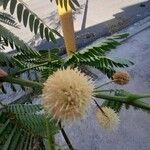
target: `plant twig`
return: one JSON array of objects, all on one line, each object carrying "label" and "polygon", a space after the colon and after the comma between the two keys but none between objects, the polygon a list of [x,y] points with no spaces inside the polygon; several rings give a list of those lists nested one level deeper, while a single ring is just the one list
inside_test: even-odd
[{"label": "plant twig", "polygon": [[70,150],[74,150],[74,149],[68,137],[67,136],[67,135],[64,129],[62,128],[60,120],[59,123],[58,123],[62,134]]},{"label": "plant twig", "polygon": [[94,93],[101,92],[111,92],[109,93],[116,91],[112,89],[109,90],[94,90]]},{"label": "plant twig", "polygon": [[48,118],[45,118],[46,124],[46,130],[48,141],[48,145],[50,150],[55,150],[54,139],[53,135],[51,135],[50,131]]},{"label": "plant twig", "polygon": [[6,82],[13,83],[25,86],[34,88],[38,88],[42,89],[43,85],[43,84],[38,82],[27,80],[25,80],[20,78],[16,78],[9,76],[5,76],[7,77],[0,77],[0,82]]},{"label": "plant twig", "polygon": [[99,105],[95,99],[94,101],[96,105],[105,116],[108,117],[103,110]]},{"label": "plant twig", "polygon": [[16,72],[15,71],[15,75],[16,73],[17,75],[29,70],[39,67],[43,66],[48,64],[48,62],[46,62],[38,65],[34,65],[34,66],[23,69]]},{"label": "plant twig", "polygon": [[111,101],[121,102],[124,103],[137,107],[147,110],[149,110],[150,112],[150,104],[148,103],[143,102],[143,101],[137,99],[150,97],[150,95],[133,95],[129,96],[131,95],[123,96],[113,96],[100,93],[96,93],[94,96],[97,98],[100,98],[105,99]]},{"label": "plant twig", "polygon": [[95,88],[95,90],[104,86],[114,82],[116,80],[112,80],[110,81],[105,83]]}]

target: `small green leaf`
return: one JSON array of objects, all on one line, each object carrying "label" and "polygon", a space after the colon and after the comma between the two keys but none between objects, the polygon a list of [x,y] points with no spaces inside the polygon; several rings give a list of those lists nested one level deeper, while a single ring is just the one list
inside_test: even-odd
[{"label": "small green leaf", "polygon": [[13,14],[14,14],[14,12],[17,2],[17,0],[11,0],[10,5],[10,13]]},{"label": "small green leaf", "polygon": [[4,145],[2,149],[3,150],[8,150],[10,144],[14,135],[17,128],[17,126],[15,126],[12,131]]},{"label": "small green leaf", "polygon": [[27,150],[28,149],[28,145],[30,141],[30,134],[28,134],[26,138],[25,145],[24,144],[24,149]]},{"label": "small green leaf", "polygon": [[42,22],[40,25],[40,33],[42,40],[44,36],[43,30],[44,32],[44,26]]},{"label": "small green leaf", "polygon": [[60,5],[63,9],[63,1],[61,0],[59,0]]},{"label": "small green leaf", "polygon": [[4,0],[3,2],[3,6],[4,10],[7,8],[8,2],[11,0]]},{"label": "small green leaf", "polygon": [[14,137],[13,135],[13,140],[10,145],[10,149],[15,150],[16,150],[17,146],[20,142],[21,130],[17,129],[17,132],[16,130]]},{"label": "small green leaf", "polygon": [[38,30],[39,22],[40,24],[39,19],[35,19],[34,26],[34,33],[37,34]]},{"label": "small green leaf", "polygon": [[22,134],[20,138],[20,141],[18,145],[17,146],[16,150],[23,150],[24,148],[24,144],[26,136],[27,135]]},{"label": "small green leaf", "polygon": [[69,6],[67,4],[68,0],[64,0],[64,5],[66,12],[68,10],[67,6]]},{"label": "small green leaf", "polygon": [[124,33],[122,34],[116,34],[111,37],[115,39],[120,39],[127,38],[129,35],[129,33]]},{"label": "small green leaf", "polygon": [[23,6],[20,2],[17,7],[17,17],[19,22],[21,22],[22,18]]},{"label": "small green leaf", "polygon": [[69,0],[69,4],[71,8],[75,11],[76,9],[73,4],[71,0]]},{"label": "small green leaf", "polygon": [[54,49],[50,49],[50,53],[59,54],[57,53],[61,50],[57,48],[52,48]]},{"label": "small green leaf", "polygon": [[79,7],[80,7],[80,5],[78,1],[76,0],[72,0],[75,4],[76,5]]},{"label": "small green leaf", "polygon": [[48,42],[49,40],[49,31],[47,27],[45,29],[45,36],[47,40]]},{"label": "small green leaf", "polygon": [[50,38],[53,43],[56,43],[56,40],[53,33],[51,32],[49,32],[49,34]]},{"label": "small green leaf", "polygon": [[7,126],[10,122],[9,118],[5,123],[6,124],[2,124],[4,125],[0,127],[0,136],[6,128]]},{"label": "small green leaf", "polygon": [[28,9],[25,9],[23,15],[23,23],[26,28],[28,20],[29,14],[29,13]]},{"label": "small green leaf", "polygon": [[51,29],[51,32],[55,33],[58,37],[62,37],[62,35],[60,33],[53,29]]},{"label": "small green leaf", "polygon": [[31,14],[29,18],[29,24],[30,30],[32,33],[33,29],[34,21],[35,18],[33,14]]}]

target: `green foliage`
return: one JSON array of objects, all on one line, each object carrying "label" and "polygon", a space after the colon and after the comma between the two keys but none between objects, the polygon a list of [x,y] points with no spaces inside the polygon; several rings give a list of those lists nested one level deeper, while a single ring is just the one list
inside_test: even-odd
[{"label": "green foliage", "polygon": [[[14,149],[19,150],[25,148],[23,147],[30,144],[28,143],[32,143],[33,146],[33,139],[35,139],[37,138],[28,133],[24,130],[23,130],[18,126],[12,123],[12,118],[11,120],[7,117],[5,113],[0,113],[2,114],[0,118],[1,119],[0,126],[0,148],[1,150],[5,150]],[[30,145],[29,147],[31,147]],[[27,147],[26,148],[27,150]]]},{"label": "green foliage", "polygon": [[[1,25],[0,26],[0,41],[3,42],[3,49],[5,45],[6,46],[10,46],[12,49],[16,49],[16,53],[15,54],[11,54],[3,52],[0,52],[0,67],[8,67],[6,68],[10,70],[9,71],[10,75],[12,72],[15,76],[14,72],[14,68],[16,70],[23,69],[30,66],[29,65],[26,61],[29,60],[27,61],[31,60],[30,61],[41,56],[39,52],[36,49],[32,48],[25,43],[25,42],[21,40],[7,29]],[[11,86],[13,90],[13,92],[15,88],[11,83]],[[3,90],[4,92],[6,91],[4,90]],[[23,86],[22,88],[24,89]],[[21,75],[20,73],[19,75]],[[4,89],[3,87],[2,89]]]},{"label": "green foliage", "polygon": [[20,38],[16,36],[11,32],[7,29],[1,25],[0,26],[0,37],[1,41],[3,39],[7,47],[8,46],[9,46],[13,49],[15,49],[19,52],[21,52],[25,55],[29,57],[38,56],[39,56],[39,53],[34,49],[30,47],[23,41],[19,39]]},{"label": "green foliage", "polygon": [[39,63],[43,63],[43,59],[45,63],[46,63],[48,64],[44,65],[44,67],[42,71],[41,72],[41,78],[44,82],[53,72],[55,72],[59,67],[60,69],[63,63],[63,59],[58,55],[60,54],[58,54],[60,50],[56,48],[54,49],[52,49],[42,50],[38,52],[42,55],[41,56],[37,61]]},{"label": "green foliage", "polygon": [[2,12],[0,12],[0,22],[2,22],[9,25],[14,27],[17,28],[19,27],[12,16],[10,14]]},{"label": "green foliage", "polygon": [[29,74],[29,72],[34,70],[35,74],[37,71],[41,76],[42,77],[37,79],[39,80],[43,80],[42,81],[47,79],[50,74],[51,74],[59,68],[60,68],[63,62],[62,58],[58,55],[59,49],[56,48],[54,49],[40,50],[39,52],[40,56],[39,57],[31,58],[32,59],[24,57],[24,55],[22,54],[18,55],[18,53],[15,57],[15,59],[19,60],[23,65],[24,63],[24,68],[18,69],[14,74],[18,75],[25,72]]},{"label": "green foliage", "polygon": [[[19,150],[25,148],[23,149],[27,150],[34,146],[33,145],[35,140],[40,138],[41,139],[45,140],[43,139],[47,138],[46,119],[48,119],[44,113],[42,113],[43,109],[40,105],[22,104],[13,104],[4,107],[0,114],[1,123],[0,124],[0,149],[5,150],[10,149],[14,149]],[[53,136],[58,132],[58,128],[55,123],[55,121],[48,121],[49,127],[49,132],[51,136]]]},{"label": "green foliage", "polygon": [[[27,86],[31,87],[37,91],[42,89],[43,85],[41,82],[43,82],[54,72],[58,69],[69,66],[75,66],[87,65],[98,69],[111,78],[116,68],[120,68],[127,67],[134,64],[132,62],[124,59],[114,58],[110,58],[105,55],[111,50],[122,44],[118,41],[125,38],[129,35],[127,34],[122,34],[113,36],[108,38],[104,41],[98,46],[94,46],[83,51],[79,51],[75,53],[69,57],[63,57],[59,56],[59,50],[58,48],[42,50],[37,51],[36,49],[29,46],[27,44],[1,25],[0,26],[0,48],[4,49],[5,46],[9,46],[13,49],[17,49],[14,54],[9,54],[4,52],[0,52],[0,67],[8,69],[9,76],[5,77],[5,82],[9,82],[12,90],[16,92],[15,84],[19,84],[23,90]],[[0,107],[0,149],[5,150],[9,149],[24,150],[32,149],[34,145],[35,141],[41,139],[41,141],[49,140],[49,144],[54,146],[53,140],[54,136],[58,131],[55,119],[51,121],[51,116],[47,116],[44,111],[41,105],[25,104],[11,104],[9,105]],[[55,35],[60,36],[58,32],[50,28],[33,12],[20,0],[0,0],[3,4],[2,3],[4,9],[8,8],[8,3],[9,5],[10,13],[13,15],[16,10],[18,21],[23,23],[25,27],[29,26],[30,30],[36,34],[40,33],[41,39],[45,38],[49,41],[56,42]],[[105,101],[102,106],[107,106],[112,108],[118,112],[120,111],[123,104],[122,102],[109,101]],[[10,25],[16,25],[10,15],[0,13],[0,19],[4,22]],[[75,10],[75,6],[79,6],[78,0],[69,0],[69,4],[71,8]],[[58,5],[59,1],[61,6],[67,8],[67,0],[55,0]],[[111,93],[115,96],[123,96],[124,93],[120,91],[115,91]],[[22,80],[22,75],[24,72],[27,76],[27,80]],[[2,92],[5,93],[7,92],[2,84],[1,86]],[[66,135],[63,129],[61,128],[62,131],[67,139]],[[0,82],[4,82],[1,77]],[[127,109],[128,108],[129,104],[126,104]],[[35,77],[33,79],[33,73]],[[39,82],[32,82],[37,81]]]},{"label": "green foliage", "polygon": [[124,59],[114,58],[113,59],[106,56],[105,56],[107,52],[121,44],[116,40],[119,39],[126,38],[127,34],[123,34],[125,35],[116,35],[108,39],[100,44],[100,46],[87,49],[85,51],[81,51],[77,52],[69,58],[64,58],[64,62],[62,58],[58,56],[59,49],[55,49],[43,50],[39,51],[40,56],[37,57],[37,56],[29,58],[29,56],[24,54],[18,54],[14,55],[15,59],[20,61],[25,66],[22,70],[17,70],[16,74],[25,72],[25,71],[34,69],[41,72],[42,76],[42,78],[47,79],[47,77],[59,68],[64,66],[64,67],[72,65],[78,66],[83,65],[88,65],[94,67],[98,69],[108,76],[110,78],[115,71],[115,68],[122,67],[127,67],[134,64],[132,62]]},{"label": "green foliage", "polygon": [[5,66],[10,67],[14,66],[14,64],[10,56],[3,52],[0,52],[0,66],[3,67],[7,67]]},{"label": "green foliage", "polygon": [[123,103],[119,102],[111,101],[105,100],[102,105],[101,107],[105,106],[113,109],[114,110],[116,110],[114,111],[119,113],[120,112],[122,107],[123,107]]},{"label": "green foliage", "polygon": [[[49,54],[51,50],[47,50],[40,53],[42,54],[39,53],[34,49],[30,47],[4,27],[0,26],[1,27],[0,32],[0,37],[2,38],[6,46],[10,45],[12,49],[16,48],[17,52],[15,55],[11,56],[9,65],[10,64],[12,64],[18,68],[15,74],[17,75],[26,71],[35,70],[37,70],[41,72],[42,76],[42,78],[46,79],[47,77],[59,68],[65,66],[65,67],[71,65],[88,65],[96,68],[100,70],[104,73],[110,78],[115,71],[116,66],[117,67],[127,67],[133,63],[127,60],[117,59],[112,59],[105,56],[106,52],[110,51],[111,49],[116,48],[116,47],[121,44],[116,40],[120,39],[125,38],[129,35],[125,34],[117,35],[109,38],[105,41],[99,46],[90,48],[85,51],[81,51],[76,53],[72,56],[69,58],[65,58],[65,64],[64,62],[59,56],[58,58],[58,54]],[[40,22],[39,18],[35,18],[35,14],[28,10],[28,8],[23,4],[19,1],[19,2],[16,0],[14,1],[10,0],[6,0],[8,1],[4,1],[3,6],[5,10],[9,1],[10,3],[10,10],[11,14],[13,14],[15,10],[16,6],[17,8],[18,20],[22,21],[22,16],[23,18],[23,22],[25,26],[27,25],[27,21],[29,16],[29,21],[30,29],[34,31],[36,35],[38,29],[36,28],[39,24],[40,24],[40,31],[42,37],[44,36],[43,31],[45,31],[46,38],[48,39],[50,34],[50,38],[54,39],[53,34],[49,33],[48,34],[49,30],[42,22],[41,25]],[[74,2],[73,3],[78,5],[76,1],[72,1],[70,0],[70,3]],[[65,6],[66,2],[67,1],[61,1],[62,5],[64,4]],[[3,63],[4,65],[4,60],[3,59]],[[35,23],[33,26],[33,22]],[[5,63],[6,64],[7,59]]]},{"label": "green foliage", "polygon": [[[76,10],[75,6],[79,7],[80,5],[78,1],[79,0],[55,0],[55,1],[58,6],[59,2],[61,7],[65,7],[66,11],[67,9],[67,2],[71,8],[74,10]],[[50,0],[51,2],[54,0]],[[68,2],[69,2],[70,3],[68,3]]]},{"label": "green foliage", "polygon": [[[13,76],[19,76],[21,77],[24,72],[26,73],[29,80],[35,80],[37,81],[42,80],[46,80],[49,75],[53,73],[54,70],[55,72],[57,68],[60,68],[62,61],[62,60],[58,55],[59,49],[40,50],[42,51],[38,52],[36,49],[32,48],[29,46],[8,30],[2,26],[0,24],[0,33],[1,41],[3,40],[5,44],[5,46],[11,46],[11,48],[16,48],[16,52],[13,54],[9,54],[4,52],[0,52],[0,67],[7,67],[9,70],[9,74],[13,74]],[[5,94],[6,93],[5,89],[2,84],[2,90]],[[15,88],[14,87],[12,83],[11,85],[13,92]],[[39,74],[43,75],[39,78],[41,76],[37,75]],[[22,88],[23,89],[24,89],[23,85]]]},{"label": "green foliage", "polygon": [[65,65],[66,66],[72,65],[74,62],[74,64],[79,66],[82,65],[86,65],[94,67],[98,69],[108,76],[110,78],[111,78],[113,73],[115,72],[115,68],[120,68],[127,67],[134,64],[132,62],[125,59],[113,58],[114,59],[105,56],[107,52],[108,52],[112,49],[116,48],[119,44],[120,46],[120,42],[116,41],[119,39],[127,38],[128,34],[123,34],[121,35],[115,35],[112,37],[110,37],[100,44],[100,46],[90,48],[85,50],[86,51],[81,51],[77,52],[69,58],[66,60]]},{"label": "green foliage", "polygon": [[[15,71],[14,69],[10,69],[9,73],[13,74],[13,76],[20,76],[21,78],[22,73],[26,73],[29,80],[44,81],[48,78],[48,76],[58,69],[62,67],[66,67],[72,65],[78,66],[83,65],[88,65],[94,67],[98,69],[108,76],[110,78],[115,71],[116,66],[117,67],[128,67],[128,66],[133,64],[133,63],[127,60],[119,59],[112,59],[105,56],[107,52],[109,52],[112,48],[116,48],[116,47],[121,44],[116,40],[124,38],[128,35],[127,34],[117,35],[114,36],[109,38],[105,41],[100,44],[100,46],[95,47],[87,49],[85,50],[87,51],[81,51],[77,52],[69,58],[66,58],[66,57],[62,59],[59,55],[59,49],[55,48],[55,49],[40,50],[39,53],[37,50],[30,47],[4,27],[3,26],[0,30],[1,39],[2,38],[3,38],[6,45],[11,45],[12,48],[16,48],[17,52],[15,54],[11,55],[7,54],[3,52],[0,52],[0,66],[4,67],[15,68]],[[12,90],[15,91],[13,84],[11,84]],[[7,92],[4,89],[3,87],[3,92]],[[34,75],[34,79],[32,79],[33,73]],[[22,88],[24,88],[23,85]]]},{"label": "green foliage", "polygon": [[[119,102],[115,101],[111,101],[105,100],[102,105],[102,106],[106,106],[111,108],[115,110],[115,111],[119,113],[123,107],[128,110],[131,106],[132,107],[135,109],[141,109],[141,110],[146,112],[149,113],[150,113],[150,111],[148,110],[143,109],[145,108],[140,108],[136,106],[131,105],[126,103],[124,103],[117,101]],[[108,94],[115,96],[125,96],[130,95],[132,97],[133,94],[124,90],[120,89],[119,90],[117,89],[115,90],[110,90],[110,93]]]},{"label": "green foliage", "polygon": [[[6,109],[7,109],[7,112],[12,113],[14,115],[15,115],[17,121],[22,125],[28,130],[36,135],[43,136],[41,137],[45,137],[47,136],[46,129],[45,120],[47,119],[43,109],[41,105],[24,104],[11,104],[13,105],[8,105]],[[58,128],[55,126],[55,122],[53,121],[49,121],[51,131],[51,134],[55,134],[56,133]]]},{"label": "green foliage", "polygon": [[56,42],[55,36],[58,35],[56,36],[61,36],[57,31],[48,27],[36,14],[32,11],[23,3],[19,0],[0,0],[1,1],[3,2],[3,6],[4,10],[8,7],[8,3],[10,3],[9,8],[11,14],[13,15],[16,10],[17,16],[17,18],[19,22],[23,22],[23,25],[26,27],[28,24],[30,28],[31,33],[32,32],[34,32],[34,34],[37,34],[39,30],[40,35],[43,40],[44,36],[48,42],[49,41],[51,40],[52,42]]}]

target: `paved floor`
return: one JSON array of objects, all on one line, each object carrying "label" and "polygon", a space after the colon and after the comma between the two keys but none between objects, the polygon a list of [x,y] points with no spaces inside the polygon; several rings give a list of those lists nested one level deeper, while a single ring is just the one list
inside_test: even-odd
[{"label": "paved floor", "polygon": [[[77,40],[79,47],[84,46],[89,43],[100,37],[113,33],[127,26],[132,24],[138,20],[145,18],[145,17],[150,15],[150,1],[148,0],[94,0],[79,0],[81,7],[76,9],[78,10],[74,13],[74,22]],[[45,21],[46,24],[59,30],[60,28],[59,18],[57,14],[56,7],[54,4],[50,3],[50,1],[48,0],[44,0],[44,2],[40,0],[23,0],[28,6],[30,8],[41,18]],[[28,28],[25,28],[20,24],[21,29],[15,29],[7,26],[10,30],[16,34],[21,38],[27,42],[29,42],[29,40],[32,45],[36,46],[40,45],[40,48],[47,48],[51,46],[52,44],[47,43],[44,41],[41,42],[41,40],[39,36],[35,36],[30,32]],[[86,39],[84,43],[81,43],[82,39]],[[143,7],[139,7],[142,2],[144,5]],[[58,44],[62,45],[62,41],[60,42],[59,40]]]},{"label": "paved floor", "polygon": [[[121,120],[120,124],[119,129],[111,133],[107,132],[100,127],[96,121],[95,116],[95,105],[93,104],[92,108],[86,118],[78,122],[73,123],[68,126],[67,123],[66,128],[67,133],[73,144],[76,150],[150,150],[150,118],[149,114],[140,110],[135,110],[132,108],[126,111],[124,107],[120,113],[120,120]],[[125,87],[120,86],[112,85],[113,88],[124,88],[133,92],[140,93],[150,93],[150,44],[149,40],[150,36],[150,27],[132,37],[126,41],[118,48],[112,51],[109,55],[112,57],[117,57],[126,58],[132,60],[135,64],[135,65],[127,69],[131,76],[131,80],[128,85],[124,86]],[[97,82],[101,85],[106,79],[101,73],[96,72],[98,76]],[[62,137],[59,137],[59,140],[62,141]],[[150,102],[150,99],[145,100]]]},{"label": "paved floor", "polygon": [[[107,132],[100,127],[96,121],[95,116],[95,105],[93,104],[91,109],[88,113],[87,117],[78,122],[71,124],[65,126],[65,129],[72,143],[76,150],[149,150],[150,146],[150,119],[149,114],[140,110],[135,110],[131,108],[127,111],[123,108],[120,114],[120,118],[121,120],[120,125],[118,130],[112,133]],[[129,59],[133,61],[135,65],[127,69],[129,72],[132,78],[128,85],[122,87],[133,92],[140,93],[150,93],[150,66],[149,68],[150,60],[150,44],[149,40],[150,36],[150,27],[135,35],[127,40],[118,48],[112,51],[109,55],[112,57],[120,57]],[[18,91],[14,96],[14,92],[10,90],[10,92],[7,96],[5,95],[1,95],[0,100],[4,98],[6,102],[11,102],[13,95],[16,99],[21,94],[23,94],[22,91]],[[104,83],[107,79],[99,72],[95,71],[98,76],[97,83],[100,84]],[[59,134],[59,143],[63,145],[65,144],[62,137]],[[117,85],[112,85],[112,87],[123,88],[115,86]],[[149,99],[145,100],[149,102]],[[98,41],[95,43],[99,43]]]},{"label": "paved floor", "polygon": [[[79,122],[66,126],[66,131],[72,142],[76,150],[150,150],[150,118],[148,114],[139,110],[137,111],[133,110],[132,108],[127,111],[123,108],[120,114],[121,121],[119,129],[113,133],[108,133],[99,127],[95,119],[95,105],[93,105],[93,108],[87,117]],[[82,34],[86,32],[96,32],[96,36],[103,35],[106,28],[110,30],[107,31],[114,33],[117,29],[119,23],[120,27],[126,20],[128,26],[128,23],[132,23],[136,20],[149,15],[150,11],[149,7],[150,1],[142,0],[112,0],[114,1],[106,0],[89,0],[87,15],[88,16],[84,15],[86,0],[81,0],[81,7],[75,15],[75,27],[76,31],[83,30]],[[134,92],[150,92],[150,66],[149,68],[150,60],[150,41],[149,43],[150,35],[150,28],[148,28],[128,40],[121,46],[108,55],[126,58],[131,59],[135,62],[134,66],[128,69],[132,77],[132,79],[128,85],[123,87]],[[44,19],[47,24],[56,27],[54,23],[58,23],[58,29],[59,27],[58,17],[54,8],[51,3],[49,6],[49,0],[45,1],[41,4],[41,0],[27,0],[27,5],[32,8],[34,12]],[[15,33],[16,33],[23,39],[27,42],[32,39],[34,35],[30,33],[28,29],[23,28],[20,30],[14,30],[13,28],[9,28]],[[100,75],[98,82],[103,82],[107,79]],[[41,42],[37,35],[34,45],[37,45]],[[139,7],[140,2],[145,2],[146,7]],[[45,42],[43,42],[41,46],[45,46]],[[80,35],[83,39],[85,35]],[[117,22],[114,22],[113,18],[118,18],[114,20]],[[107,26],[104,26],[104,21]]]}]

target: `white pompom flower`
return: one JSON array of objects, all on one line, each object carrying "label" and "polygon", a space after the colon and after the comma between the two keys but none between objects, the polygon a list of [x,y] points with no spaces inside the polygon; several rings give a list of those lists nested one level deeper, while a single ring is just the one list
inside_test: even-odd
[{"label": "white pompom flower", "polygon": [[96,118],[99,124],[105,129],[110,131],[114,130],[118,127],[119,123],[120,119],[119,121],[119,117],[118,114],[112,109],[107,107],[103,107],[102,106],[101,111],[98,107],[96,113]]},{"label": "white pompom flower", "polygon": [[80,72],[77,68],[73,69],[72,70],[69,66],[67,69],[61,69],[57,71],[47,79],[48,80],[44,83],[43,94],[43,105],[46,111],[53,116],[53,118],[64,121],[65,120],[73,120],[79,118],[81,118],[85,113],[87,109],[91,102],[94,86],[93,82],[90,77],[86,76],[85,74]]}]

